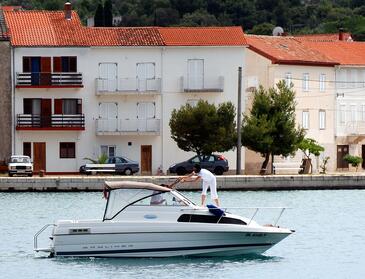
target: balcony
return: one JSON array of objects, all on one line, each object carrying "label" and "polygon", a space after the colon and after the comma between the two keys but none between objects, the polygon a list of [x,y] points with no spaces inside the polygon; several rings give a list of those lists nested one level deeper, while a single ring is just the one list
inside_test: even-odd
[{"label": "balcony", "polygon": [[149,79],[125,78],[115,79],[106,79],[96,78],[96,95],[134,95],[138,94],[153,95],[157,95],[161,93],[161,79],[157,78]]},{"label": "balcony", "polygon": [[223,75],[218,77],[213,77],[195,78],[191,78],[181,77],[180,80],[181,88],[181,92],[194,93],[204,92],[207,93],[220,93],[224,91],[224,79]]},{"label": "balcony", "polygon": [[151,119],[96,119],[96,134],[99,135],[160,135],[160,119]]},{"label": "balcony", "polygon": [[34,72],[30,73],[16,73],[16,88],[83,88],[83,80],[82,73],[69,73],[71,72],[55,73]]},{"label": "balcony", "polygon": [[17,124],[16,129],[19,130],[71,130],[69,131],[76,130],[85,130],[85,119],[84,114],[68,115],[59,114],[55,114],[48,116],[35,115],[27,114],[17,114]]}]

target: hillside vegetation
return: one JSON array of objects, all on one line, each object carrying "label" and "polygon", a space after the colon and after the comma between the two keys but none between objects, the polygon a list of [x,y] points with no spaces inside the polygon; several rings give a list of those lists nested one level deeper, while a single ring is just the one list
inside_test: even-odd
[{"label": "hillside vegetation", "polygon": [[[365,0],[359,0],[113,0],[113,15],[122,17],[120,26],[148,26],[152,25],[165,26],[185,26],[240,25],[244,28],[245,32],[257,34],[271,34],[273,26],[281,26],[288,34],[331,33],[337,32],[339,28],[343,28],[347,31],[352,33],[354,38],[358,40],[365,40]],[[0,0],[1,5],[20,5],[27,9],[37,9],[58,10],[63,8],[64,0]],[[88,17],[93,16],[100,1],[90,0],[71,0],[72,5],[78,12],[84,23]]]}]

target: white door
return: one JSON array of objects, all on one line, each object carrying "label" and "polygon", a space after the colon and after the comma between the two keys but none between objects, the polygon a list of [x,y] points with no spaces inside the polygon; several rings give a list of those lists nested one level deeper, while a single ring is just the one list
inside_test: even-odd
[{"label": "white door", "polygon": [[155,73],[155,63],[137,63],[137,87],[138,91],[144,92],[145,91],[152,91],[156,90]]},{"label": "white door", "polygon": [[106,103],[99,103],[99,120],[98,131],[103,132],[110,132],[117,131],[118,129],[118,107],[117,103],[108,102]]},{"label": "white door", "polygon": [[138,127],[138,131],[149,131],[153,130],[153,125],[152,127],[155,117],[155,103],[151,102],[139,102],[141,103],[137,103],[137,109]]},{"label": "white door", "polygon": [[187,89],[203,89],[204,87],[204,60],[202,59],[190,59],[192,60],[188,60],[188,80]]},{"label": "white door", "polygon": [[100,63],[99,66],[99,73],[98,88],[100,91],[104,91],[113,92],[117,91],[117,63]]}]

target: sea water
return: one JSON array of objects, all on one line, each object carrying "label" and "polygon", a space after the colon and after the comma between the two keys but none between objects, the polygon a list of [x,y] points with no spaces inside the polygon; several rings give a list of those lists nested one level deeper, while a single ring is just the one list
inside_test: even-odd
[{"label": "sea water", "polygon": [[[153,258],[135,259],[64,258],[47,258],[33,253],[33,235],[44,225],[58,219],[88,219],[101,218],[104,212],[105,202],[100,192],[48,193],[0,193],[0,278],[125,278],[190,278],[296,278],[365,278],[365,191],[357,190],[336,191],[289,191],[265,192],[223,191],[219,192],[221,202],[224,207],[235,207],[230,212],[251,217],[254,211],[236,207],[275,207],[286,206],[292,208],[285,211],[278,225],[296,230],[297,231],[261,256],[249,256],[206,258],[193,258],[185,257],[157,259]],[[274,222],[279,210],[259,210],[257,221],[264,223]],[[199,192],[184,192],[185,195],[198,203],[200,199]]]}]

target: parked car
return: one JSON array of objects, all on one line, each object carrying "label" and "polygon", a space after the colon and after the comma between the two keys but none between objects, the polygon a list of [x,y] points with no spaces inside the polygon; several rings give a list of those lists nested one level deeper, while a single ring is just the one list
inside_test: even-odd
[{"label": "parked car", "polygon": [[169,169],[169,173],[176,173],[179,175],[183,175],[189,173],[193,171],[193,166],[196,164],[200,164],[201,167],[209,170],[217,175],[221,175],[225,172],[229,170],[228,160],[222,155],[211,154],[213,155],[207,155],[195,156],[183,162],[172,165]]},{"label": "parked car", "polygon": [[138,162],[129,159],[125,157],[119,156],[117,157],[110,157],[105,164],[86,164],[81,166],[79,170],[82,174],[105,173],[111,173],[129,175],[133,175],[133,174],[138,172],[139,170],[139,166]]},{"label": "parked car", "polygon": [[16,174],[31,176],[33,176],[33,164],[29,156],[19,155],[12,155],[8,164],[8,175],[11,177]]}]

